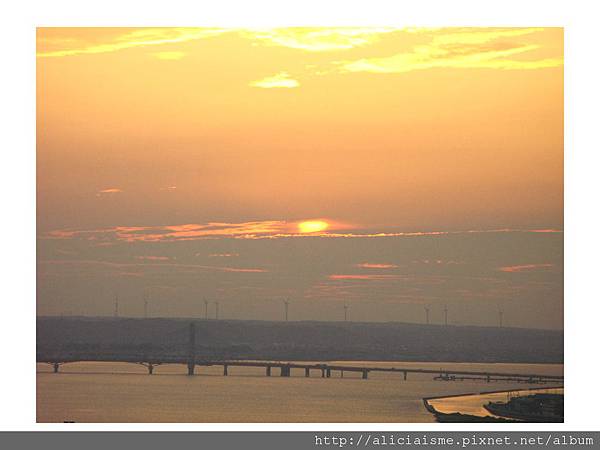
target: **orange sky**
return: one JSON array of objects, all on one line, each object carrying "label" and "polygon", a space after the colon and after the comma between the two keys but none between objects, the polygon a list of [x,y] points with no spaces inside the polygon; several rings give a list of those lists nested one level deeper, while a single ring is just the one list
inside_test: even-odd
[{"label": "orange sky", "polygon": [[[37,151],[38,313],[73,311],[100,314],[110,311],[114,291],[130,297],[132,311],[141,291],[164,291],[161,314],[191,314],[201,294],[238,303],[236,312],[267,317],[274,312],[259,302],[286,296],[306,302],[363,300],[364,320],[391,320],[395,305],[413,305],[416,309],[403,311],[406,321],[421,316],[423,303],[439,306],[449,303],[464,313],[461,323],[490,323],[501,303],[518,305],[517,326],[562,327],[563,115],[563,30],[558,28],[298,28],[274,29],[157,28],[39,28],[37,34]],[[321,309],[313,308],[318,317],[329,318]]]},{"label": "orange sky", "polygon": [[277,30],[46,28],[38,30],[38,158],[39,226],[44,229],[72,226],[163,224],[182,223],[198,223],[210,221],[287,220],[322,217],[368,226],[392,226],[403,230],[514,227],[562,227],[563,78],[561,29],[281,29]]}]

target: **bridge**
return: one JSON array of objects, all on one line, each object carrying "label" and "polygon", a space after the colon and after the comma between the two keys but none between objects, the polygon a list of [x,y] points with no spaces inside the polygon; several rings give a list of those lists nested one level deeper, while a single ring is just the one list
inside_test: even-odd
[{"label": "bridge", "polygon": [[214,359],[200,359],[196,357],[195,346],[196,340],[194,323],[190,323],[189,332],[188,351],[186,355],[142,355],[83,353],[66,353],[51,355],[37,355],[37,362],[50,364],[53,368],[54,373],[58,373],[61,365],[77,362],[123,362],[143,365],[148,370],[148,374],[153,375],[155,367],[166,364],[177,364],[187,366],[187,375],[194,376],[196,367],[223,366],[223,376],[229,376],[229,367],[255,367],[264,368],[266,377],[278,374],[282,377],[290,377],[293,369],[303,371],[305,377],[311,377],[311,372],[315,372],[323,378],[329,378],[337,371],[342,378],[345,372],[352,373],[360,373],[363,379],[367,379],[370,372],[390,372],[402,374],[404,380],[407,380],[408,374],[433,374],[435,380],[450,381],[478,380],[487,382],[498,381],[507,381],[534,384],[542,384],[552,382],[562,382],[565,377],[557,375],[511,373],[499,372],[454,370],[405,367],[389,367],[348,365],[344,364],[267,361],[230,360]]}]

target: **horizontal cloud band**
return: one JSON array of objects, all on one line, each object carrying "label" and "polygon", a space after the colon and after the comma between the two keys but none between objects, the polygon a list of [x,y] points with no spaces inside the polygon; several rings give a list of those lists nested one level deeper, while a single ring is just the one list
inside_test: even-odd
[{"label": "horizontal cloud band", "polygon": [[303,222],[292,222],[271,220],[239,223],[231,223],[211,222],[204,224],[187,224],[163,226],[120,226],[91,230],[77,230],[67,229],[50,231],[39,237],[49,239],[77,239],[104,242],[116,241],[133,242],[149,242],[194,240],[231,238],[238,239],[269,239],[311,237],[334,238],[372,238],[429,236],[480,233],[563,233],[559,229],[503,229],[481,230],[443,231],[385,232],[348,232],[349,229],[358,230],[357,226],[338,223],[330,220],[328,230],[311,233],[302,233],[298,231],[298,224]]}]

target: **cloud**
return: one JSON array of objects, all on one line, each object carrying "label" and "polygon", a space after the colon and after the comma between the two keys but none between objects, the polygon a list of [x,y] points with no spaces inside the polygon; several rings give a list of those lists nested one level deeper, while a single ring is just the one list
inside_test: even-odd
[{"label": "cloud", "polygon": [[396,28],[366,28],[285,28],[254,30],[240,30],[240,36],[272,46],[279,46],[311,52],[322,52],[346,50],[367,45],[379,40],[379,35],[399,30]]},{"label": "cloud", "polygon": [[544,263],[546,264],[530,264],[522,265],[506,266],[498,268],[499,271],[512,273],[517,272],[521,272],[540,271],[540,270],[544,271],[553,268],[555,264]]},{"label": "cloud", "polygon": [[[107,228],[87,230],[61,229],[48,232],[40,237],[51,239],[78,239],[101,242],[112,242],[116,241],[131,242],[142,242],[179,241],[228,238],[241,239],[317,238],[375,238],[436,236],[481,233],[522,233],[537,232],[539,230],[513,229],[443,231],[386,232],[368,233],[349,232],[341,233],[340,230],[356,228],[356,226],[327,219],[328,229],[317,233],[298,233],[298,222],[275,220],[236,223],[210,222],[203,224],[188,224],[161,226],[120,226]],[[545,232],[563,233],[559,230],[546,230]]]},{"label": "cloud", "polygon": [[[85,39],[69,37],[39,37],[38,44],[43,50],[37,52],[37,57],[60,57],[80,55],[109,53],[126,49],[180,43],[204,39],[227,33],[237,33],[240,37],[271,46],[279,46],[312,52],[343,50],[364,46],[377,41],[380,34],[398,30],[393,28],[288,28],[266,29],[240,29],[167,27],[136,29],[110,38],[101,43],[86,41]],[[182,52],[160,52],[153,55],[161,59],[178,59],[183,56]]]},{"label": "cloud", "polygon": [[170,258],[166,256],[157,256],[150,255],[146,256],[137,256],[137,259],[143,260],[154,261],[166,261],[170,260]]},{"label": "cloud", "polygon": [[[433,68],[481,68],[511,70],[527,70],[563,66],[563,54],[541,59],[513,58],[541,48],[539,44],[518,42],[522,37],[542,32],[542,28],[512,28],[508,29],[482,28],[447,29],[374,27],[320,28],[229,29],[217,28],[180,28],[156,28],[134,29],[98,42],[68,36],[60,37],[39,37],[37,57],[58,57],[115,52],[126,49],[182,43],[214,37],[227,33],[234,33],[241,38],[251,40],[256,45],[278,46],[309,52],[322,52],[341,51],[364,47],[378,42],[384,35],[392,33],[404,33],[430,39],[428,43],[415,45],[411,50],[393,55],[333,62],[338,72],[400,73]],[[252,82],[251,86],[263,88],[291,88],[299,86],[299,82],[289,77],[285,71],[270,77]],[[172,50],[150,53],[154,57],[165,60],[178,60],[185,56],[185,52]],[[315,74],[327,74],[332,70],[320,68]]]},{"label": "cloud", "polygon": [[224,267],[220,267],[219,270],[227,272],[231,272],[250,273],[263,273],[268,272],[268,271],[264,269],[248,268],[244,268]]},{"label": "cloud", "polygon": [[123,192],[124,191],[118,188],[107,188],[97,192],[97,196],[105,195],[109,195],[118,194]]},{"label": "cloud", "polygon": [[65,266],[101,266],[114,269],[135,268],[155,268],[164,267],[178,269],[206,271],[210,271],[240,273],[265,273],[269,270],[261,268],[248,268],[221,266],[212,266],[192,264],[186,264],[162,262],[144,263],[146,262],[132,263],[124,263],[111,261],[74,259],[56,259],[54,260],[39,260],[38,264],[54,267]]},{"label": "cloud", "polygon": [[434,68],[479,69],[527,70],[563,66],[563,61],[562,55],[550,58],[538,59],[514,59],[513,56],[524,54],[542,48],[537,44],[530,44],[507,42],[505,38],[515,38],[520,36],[533,34],[542,30],[537,28],[502,29],[483,30],[468,29],[459,32],[451,33],[440,30],[433,35],[429,43],[414,46],[411,51],[388,56],[335,62],[341,72],[401,73]]},{"label": "cloud", "polygon": [[446,260],[436,259],[432,260],[428,259],[424,259],[422,260],[415,260],[411,262],[414,264],[423,264],[430,265],[428,264],[439,265],[458,265],[463,264],[465,263],[461,261],[451,260]]},{"label": "cloud", "polygon": [[[463,28],[459,29],[451,28],[442,28],[438,29],[424,29],[423,32],[438,32],[433,41],[438,45],[445,45],[484,44],[489,42],[496,41],[501,38],[511,38],[519,36],[528,35],[542,31],[544,28],[512,28],[508,29],[494,28]],[[419,33],[419,28],[415,30]],[[452,29],[452,33],[447,31]]]},{"label": "cloud", "polygon": [[356,267],[372,269],[385,269],[398,268],[399,266],[394,264],[380,263],[359,263],[361,264],[356,264]]},{"label": "cloud", "polygon": [[396,280],[402,278],[398,275],[383,275],[379,274],[373,275],[348,274],[347,274],[335,274],[327,276],[329,280],[356,280],[371,281],[392,280]]},{"label": "cloud", "polygon": [[201,224],[188,224],[161,226],[121,226],[91,230],[57,230],[50,232],[47,236],[51,238],[71,238],[88,240],[137,242],[142,241],[149,242],[206,239],[233,238],[254,238],[288,232],[295,225],[282,221],[257,221],[253,222],[234,223],[212,222]]},{"label": "cloud", "polygon": [[[61,43],[66,47],[58,50],[42,51],[37,53],[37,57],[61,57],[88,54],[96,54],[113,52],[131,48],[152,46],[179,43],[202,39],[216,36],[232,30],[212,28],[150,28],[146,29],[138,29],[115,37],[104,43],[99,44],[95,43],[88,43],[81,40],[63,39]],[[57,44],[56,39],[52,42],[41,40],[41,43],[52,43]],[[173,54],[182,52],[161,52],[164,54],[169,53]]]},{"label": "cloud", "polygon": [[260,80],[249,83],[249,85],[253,87],[266,88],[294,88],[300,85],[298,81],[289,77],[289,74],[286,72],[281,72],[277,74]]}]

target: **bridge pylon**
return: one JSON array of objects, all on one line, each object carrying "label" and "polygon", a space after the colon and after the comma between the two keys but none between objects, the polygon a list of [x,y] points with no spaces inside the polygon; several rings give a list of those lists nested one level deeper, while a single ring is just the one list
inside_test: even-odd
[{"label": "bridge pylon", "polygon": [[191,322],[189,326],[189,332],[188,355],[188,364],[187,362],[188,370],[188,375],[190,376],[194,375],[195,365],[195,323]]}]

